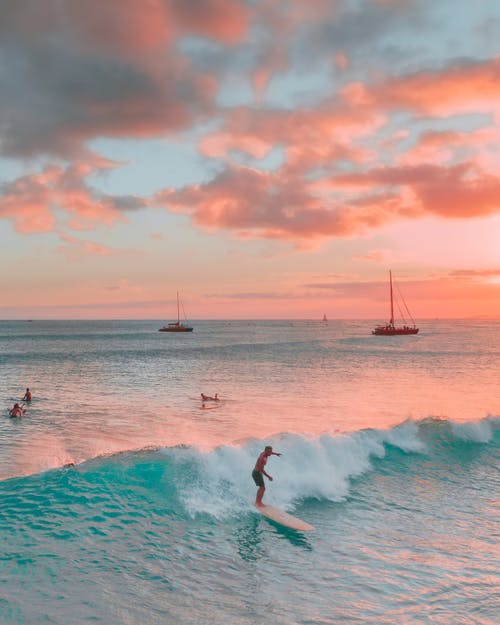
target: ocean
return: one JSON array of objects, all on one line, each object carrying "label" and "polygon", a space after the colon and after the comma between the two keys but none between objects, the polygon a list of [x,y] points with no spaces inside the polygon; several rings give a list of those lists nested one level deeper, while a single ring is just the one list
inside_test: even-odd
[{"label": "ocean", "polygon": [[[161,625],[282,625],[393,624],[494,625],[500,613],[498,541],[500,509],[500,321],[426,320],[416,336],[372,337],[370,321],[195,321],[193,334],[158,333],[161,321],[0,321],[0,381],[4,407],[0,425],[0,619],[1,625]],[[280,507],[315,526],[315,532],[295,532],[262,517],[253,506],[256,490],[250,472],[266,444],[283,454],[269,458],[264,502]],[[24,418],[10,419],[8,410],[29,386],[34,396]],[[220,395],[220,402],[201,402],[200,393]]]}]

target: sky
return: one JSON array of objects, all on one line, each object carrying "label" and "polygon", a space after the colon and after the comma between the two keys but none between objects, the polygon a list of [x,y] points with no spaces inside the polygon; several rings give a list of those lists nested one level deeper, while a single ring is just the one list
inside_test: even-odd
[{"label": "sky", "polygon": [[500,2],[491,0],[112,0],[0,0],[0,319],[174,319],[178,290],[188,319],[310,318],[389,319],[388,282],[390,269],[415,319],[500,318]]}]

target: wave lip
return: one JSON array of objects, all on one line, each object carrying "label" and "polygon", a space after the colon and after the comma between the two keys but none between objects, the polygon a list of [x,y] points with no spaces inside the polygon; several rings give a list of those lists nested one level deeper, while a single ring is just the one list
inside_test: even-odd
[{"label": "wave lip", "polygon": [[494,433],[493,422],[491,419],[487,418],[477,422],[450,422],[451,429],[456,437],[461,439],[479,443],[488,443],[492,441]]},{"label": "wave lip", "polygon": [[122,450],[87,459],[75,459],[62,447],[55,444],[52,440],[38,446],[52,453],[37,464],[36,458],[29,458],[30,473],[67,467],[75,463],[79,470],[86,471],[86,467],[98,465],[104,469],[107,463],[122,463],[133,464],[147,454],[153,455],[152,461],[165,463],[169,466],[170,477],[175,483],[181,500],[190,513],[205,512],[216,516],[249,507],[254,498],[254,485],[249,476],[259,454],[265,445],[270,444],[283,454],[281,458],[272,456],[268,463],[268,472],[275,478],[273,483],[266,480],[267,498],[272,494],[274,504],[290,509],[299,501],[309,497],[339,502],[349,495],[351,481],[372,470],[374,460],[387,459],[388,463],[397,461],[395,457],[387,458],[388,451],[392,449],[403,455],[432,454],[460,452],[464,444],[490,444],[494,442],[500,421],[499,417],[487,417],[477,421],[455,422],[440,418],[429,418],[418,421],[407,420],[389,429],[368,429],[342,433],[335,432],[312,436],[294,433],[285,433],[260,441],[253,439],[206,450],[187,445],[168,447],[147,446],[144,450]]},{"label": "wave lip", "polygon": [[[189,515],[208,514],[218,517],[241,513],[254,503],[255,487],[249,475],[264,444],[271,444],[283,456],[270,458],[266,470],[274,478],[272,482],[266,480],[265,500],[289,511],[308,498],[336,502],[343,501],[348,497],[354,480],[373,470],[406,470],[413,457],[433,457],[435,461],[447,462],[450,454],[460,458],[464,441],[475,444],[492,442],[494,426],[490,418],[482,421],[459,424],[442,420],[407,421],[387,430],[369,429],[350,433],[336,434],[326,433],[317,437],[285,433],[262,442],[254,441],[238,446],[223,446],[206,453],[190,448],[182,451],[185,460],[189,457],[190,467],[185,479],[180,474],[178,486],[182,502]],[[447,441],[444,447],[447,456],[443,456],[443,440]],[[170,455],[170,450],[165,449],[163,453]]]}]

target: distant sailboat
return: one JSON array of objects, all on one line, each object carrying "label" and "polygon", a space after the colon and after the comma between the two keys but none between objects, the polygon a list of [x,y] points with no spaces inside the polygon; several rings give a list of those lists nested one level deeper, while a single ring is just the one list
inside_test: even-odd
[{"label": "distant sailboat", "polygon": [[323,317],[322,321],[325,322],[329,321],[328,320],[326,314],[324,314]]},{"label": "distant sailboat", "polygon": [[374,335],[381,335],[388,336],[417,334],[419,330],[414,321],[404,299],[401,294],[401,298],[407,314],[411,320],[412,325],[407,324],[402,313],[402,315],[404,325],[396,326],[394,319],[394,302],[393,291],[392,272],[389,270],[390,282],[390,299],[391,313],[390,320],[387,324],[376,326],[372,333]]},{"label": "distant sailboat", "polygon": [[194,328],[185,324],[180,321],[179,295],[177,290],[177,321],[171,322],[164,326],[159,329],[160,332],[192,332]]}]

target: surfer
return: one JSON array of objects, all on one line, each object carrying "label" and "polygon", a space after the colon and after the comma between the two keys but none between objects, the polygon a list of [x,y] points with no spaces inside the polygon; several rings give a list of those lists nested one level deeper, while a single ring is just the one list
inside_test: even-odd
[{"label": "surfer", "polygon": [[32,394],[29,388],[27,388],[24,396],[22,401],[25,401],[30,402],[32,399]]},{"label": "surfer", "polygon": [[13,407],[9,412],[11,417],[20,417],[24,415],[26,411],[25,412],[24,406],[20,406],[19,403],[15,403]]},{"label": "surfer", "polygon": [[274,452],[272,446],[266,446],[263,452],[259,456],[252,472],[252,477],[255,483],[258,487],[255,504],[257,506],[263,506],[262,500],[265,490],[264,475],[271,481],[274,479],[265,471],[265,466],[270,455],[281,456],[282,453]]},{"label": "surfer", "polygon": [[203,393],[201,393],[201,397],[202,401],[219,401],[218,395],[216,392],[215,394],[212,398],[212,396],[208,396]]}]

